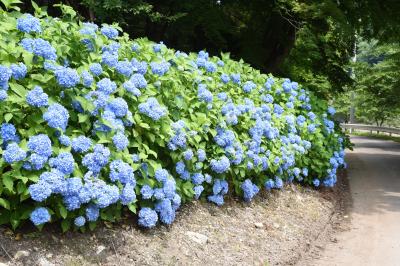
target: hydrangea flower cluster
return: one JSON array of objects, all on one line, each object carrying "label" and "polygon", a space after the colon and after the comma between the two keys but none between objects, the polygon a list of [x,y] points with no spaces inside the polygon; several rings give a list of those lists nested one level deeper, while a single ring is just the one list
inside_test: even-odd
[{"label": "hydrangea flower cluster", "polygon": [[151,118],[152,120],[157,121],[163,117],[167,114],[165,107],[161,106],[158,102],[156,98],[152,97],[148,98],[146,102],[139,104],[138,108],[140,113],[144,114]]},{"label": "hydrangea flower cluster", "polygon": [[[10,33],[21,48],[18,53],[11,53],[0,65],[0,159],[5,163],[0,173],[13,181],[7,183],[8,194],[2,194],[5,200],[25,200],[14,204],[24,204],[33,210],[29,219],[37,226],[62,218],[64,227],[84,228],[100,219],[116,220],[123,210],[137,211],[139,225],[150,229],[159,223],[170,224],[175,220],[181,202],[203,198],[217,205],[223,205],[228,191],[238,194],[246,201],[251,201],[263,187],[267,190],[284,188],[285,183],[298,182],[317,187],[332,187],[336,183],[338,169],[345,167],[344,152],[346,140],[336,129],[334,120],[335,110],[293,81],[262,74],[243,63],[233,61],[225,54],[222,59],[203,51],[188,54],[170,49],[163,43],[155,44],[145,39],[129,40],[125,36],[120,38],[117,28],[106,25],[99,27],[92,23],[77,23],[49,17],[41,19],[16,13],[9,20],[15,20],[15,28]],[[67,52],[67,43],[79,51]],[[0,218],[12,222],[2,211]],[[6,12],[0,19],[0,23],[5,23]],[[64,31],[52,31],[55,25]],[[77,30],[68,35],[67,30]]]}]

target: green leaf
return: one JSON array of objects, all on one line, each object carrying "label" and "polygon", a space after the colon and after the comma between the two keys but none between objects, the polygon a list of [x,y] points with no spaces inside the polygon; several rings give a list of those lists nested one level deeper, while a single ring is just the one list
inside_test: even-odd
[{"label": "green leaf", "polygon": [[11,192],[13,192],[13,179],[10,174],[6,173],[8,174],[3,174],[2,179],[2,181],[5,187]]},{"label": "green leaf", "polygon": [[58,208],[61,216],[64,220],[67,216],[68,214],[68,212],[64,205],[60,203],[59,205],[58,203]]},{"label": "green leaf", "polygon": [[127,205],[129,210],[133,213],[136,214],[137,210],[136,205],[135,203],[131,203]]},{"label": "green leaf", "polygon": [[7,123],[12,119],[13,115],[14,114],[8,113],[4,115],[4,119]]},{"label": "green leaf", "polygon": [[61,226],[63,233],[69,230],[71,226],[71,220],[69,219],[65,219],[67,220],[63,220],[61,223]]},{"label": "green leaf", "polygon": [[6,209],[9,210],[10,210],[10,205],[9,201],[5,200],[7,199],[0,198],[0,206],[1,206]]}]

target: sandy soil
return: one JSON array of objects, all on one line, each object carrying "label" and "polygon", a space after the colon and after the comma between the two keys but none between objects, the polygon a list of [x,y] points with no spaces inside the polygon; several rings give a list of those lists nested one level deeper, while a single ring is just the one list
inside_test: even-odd
[{"label": "sandy soil", "polygon": [[378,265],[382,266],[391,265],[400,265],[400,144],[395,142],[361,137],[352,137],[352,142],[356,144],[354,151],[347,154],[346,160],[349,166],[348,173],[352,199],[353,197],[353,207],[350,212],[351,220],[350,229],[337,235],[337,243],[329,243],[320,258],[303,265],[316,265],[321,266],[346,265],[359,266]]},{"label": "sandy soil", "polygon": [[171,227],[161,226],[155,229],[146,231],[139,229],[131,216],[119,224],[99,226],[94,232],[81,233],[71,232],[62,235],[58,228],[46,227],[42,234],[30,228],[14,233],[5,227],[0,227],[0,261],[9,265],[178,265],[295,265],[302,257],[311,258],[315,247],[315,240],[325,242],[332,234],[332,224],[343,214],[341,201],[346,193],[346,181],[343,177],[335,189],[322,189],[318,191],[294,185],[288,186],[283,190],[258,196],[252,203],[246,204],[239,200],[230,199],[226,205],[220,208],[208,203],[196,202],[185,205],[179,213],[176,221]]}]

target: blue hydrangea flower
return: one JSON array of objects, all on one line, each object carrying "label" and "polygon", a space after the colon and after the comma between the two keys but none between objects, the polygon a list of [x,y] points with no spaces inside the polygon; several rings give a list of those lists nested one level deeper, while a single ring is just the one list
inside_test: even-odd
[{"label": "blue hydrangea flower", "polygon": [[114,113],[116,117],[123,117],[127,115],[128,109],[128,105],[126,101],[122,98],[115,98],[108,103],[106,110],[108,110]]},{"label": "blue hydrangea flower", "polygon": [[193,184],[198,185],[202,184],[204,181],[204,175],[201,173],[195,173],[191,176],[192,182]]},{"label": "blue hydrangea flower", "polygon": [[57,103],[56,103],[49,106],[47,111],[43,114],[43,119],[47,122],[49,126],[53,128],[60,129],[64,132],[68,124],[69,114],[68,110],[64,107],[61,105]]},{"label": "blue hydrangea flower", "polygon": [[116,64],[115,68],[117,71],[119,73],[127,77],[130,77],[132,74],[134,70],[134,69],[130,61],[126,60],[124,61],[120,61]]},{"label": "blue hydrangea flower", "polygon": [[83,165],[88,168],[91,172],[95,173],[99,173],[103,167],[107,165],[109,158],[111,154],[110,150],[108,148],[101,144],[96,144],[93,150],[93,153],[89,153],[85,155],[82,161],[82,165]]},{"label": "blue hydrangea flower", "polygon": [[38,182],[38,183],[30,185],[28,189],[29,192],[32,199],[38,202],[42,202],[48,198],[52,193],[52,191],[51,187],[48,183],[44,182]]},{"label": "blue hydrangea flower", "polygon": [[12,76],[13,73],[11,69],[6,66],[0,65],[0,84],[7,84],[9,80]]},{"label": "blue hydrangea flower", "polygon": [[204,150],[202,149],[198,149],[197,151],[198,161],[201,162],[205,161],[206,159],[206,154]]},{"label": "blue hydrangea flower", "polygon": [[138,215],[139,219],[138,222],[140,226],[147,228],[151,228],[155,226],[158,220],[158,216],[156,211],[152,210],[151,208],[145,207],[140,210]]},{"label": "blue hydrangea flower", "polygon": [[92,144],[92,140],[84,136],[80,136],[73,139],[72,140],[72,149],[74,152],[81,153],[86,153],[90,148]]},{"label": "blue hydrangea flower", "polygon": [[275,179],[275,188],[279,189],[283,188],[283,180],[281,178],[277,177]]},{"label": "blue hydrangea flower", "polygon": [[103,26],[101,29],[101,33],[109,39],[116,39],[114,38],[118,37],[118,33],[117,29],[114,28],[109,26]]},{"label": "blue hydrangea flower", "polygon": [[38,39],[23,39],[20,43],[20,44],[23,48],[29,52],[33,52],[36,55],[48,60],[55,60],[57,59],[56,50],[49,42],[40,38],[36,38]]},{"label": "blue hydrangea flower", "polygon": [[270,179],[268,179],[265,183],[264,185],[267,190],[270,190],[275,187],[275,183],[274,180]]},{"label": "blue hydrangea flower", "polygon": [[198,98],[202,101],[206,102],[207,103],[211,103],[213,101],[213,97],[212,93],[208,90],[206,89],[206,85],[204,84],[199,84],[198,89]]},{"label": "blue hydrangea flower", "polygon": [[213,194],[216,195],[220,194],[223,195],[227,193],[228,191],[228,184],[226,180],[219,179],[215,179],[214,181],[213,188]]},{"label": "blue hydrangea flower", "polygon": [[147,86],[147,82],[143,75],[138,73],[134,73],[130,79],[130,83],[131,81],[135,87],[139,89],[146,88]]},{"label": "blue hydrangea flower", "polygon": [[123,132],[119,131],[114,135],[112,139],[115,146],[116,146],[117,150],[121,151],[125,149],[128,146],[129,142],[128,138],[125,136]]},{"label": "blue hydrangea flower", "polygon": [[103,71],[102,66],[98,63],[92,63],[89,67],[90,72],[94,75],[97,76],[101,75]]},{"label": "blue hydrangea flower", "polygon": [[7,99],[8,95],[6,91],[4,90],[0,90],[0,102],[5,101]]},{"label": "blue hydrangea flower", "polygon": [[35,88],[27,93],[26,100],[28,104],[35,107],[39,107],[48,106],[48,95],[42,91],[44,90],[39,86],[35,86]]},{"label": "blue hydrangea flower", "polygon": [[205,182],[209,184],[213,183],[212,182],[212,176],[208,174],[206,174],[204,175],[205,179]]},{"label": "blue hydrangea flower", "polygon": [[69,137],[65,135],[62,135],[58,137],[58,139],[61,145],[63,145],[69,147],[71,145],[71,141]]},{"label": "blue hydrangea flower", "polygon": [[137,97],[141,96],[142,93],[141,92],[134,84],[132,81],[129,80],[123,83],[123,88],[127,90],[127,91],[131,93],[135,96]]},{"label": "blue hydrangea flower", "polygon": [[77,227],[81,227],[85,225],[86,221],[85,217],[81,216],[79,216],[75,218],[74,223]]},{"label": "blue hydrangea flower", "polygon": [[23,166],[25,170],[38,170],[43,169],[48,160],[48,156],[44,156],[34,153],[30,155],[29,158],[28,162],[25,162]]},{"label": "blue hydrangea flower", "polygon": [[316,127],[315,124],[311,124],[307,126],[308,132],[310,133],[314,133],[316,131]]},{"label": "blue hydrangea flower", "polygon": [[158,62],[153,62],[149,64],[152,71],[152,73],[157,75],[162,76],[169,70],[170,66],[171,66],[169,62],[163,62],[157,63]]},{"label": "blue hydrangea flower", "polygon": [[243,91],[247,93],[251,92],[251,91],[257,87],[257,85],[255,83],[251,81],[248,81],[244,83],[243,87]]},{"label": "blue hydrangea flower", "polygon": [[42,207],[37,207],[30,215],[30,219],[36,226],[41,225],[50,221],[51,217],[49,212],[46,208]]},{"label": "blue hydrangea flower", "polygon": [[67,152],[61,152],[56,158],[52,158],[49,160],[49,164],[51,167],[56,169],[66,175],[72,174],[72,173],[74,170],[74,164],[75,162],[73,157],[71,153]]},{"label": "blue hydrangea flower", "polygon": [[28,33],[35,32],[39,33],[43,30],[41,30],[40,20],[30,14],[25,14],[18,18],[17,21],[17,29],[22,32]]},{"label": "blue hydrangea flower", "polygon": [[330,106],[330,108],[329,106],[327,110],[328,114],[333,115],[337,112],[336,111],[334,107]]},{"label": "blue hydrangea flower", "polygon": [[150,97],[150,99],[149,97],[145,103],[143,103],[139,104],[138,108],[140,113],[144,114],[151,118],[152,120],[157,121],[163,117],[166,116],[167,112],[165,107],[161,106],[158,102],[156,98]]},{"label": "blue hydrangea flower", "polygon": [[83,71],[81,74],[82,78],[82,84],[86,87],[90,87],[92,84],[94,80],[93,76],[87,71]]},{"label": "blue hydrangea flower", "polygon": [[175,168],[177,173],[180,175],[182,175],[184,172],[186,167],[184,163],[185,162],[179,161],[180,162],[176,163],[176,168]]},{"label": "blue hydrangea flower", "polygon": [[320,180],[318,179],[314,179],[313,181],[313,185],[316,187],[318,187],[320,184]]},{"label": "blue hydrangea flower", "polygon": [[224,200],[223,195],[211,195],[206,198],[211,202],[215,203],[216,205],[221,206],[224,204]]},{"label": "blue hydrangea flower", "polygon": [[76,86],[80,81],[80,77],[77,71],[74,69],[67,67],[63,67],[56,69],[55,72],[54,71],[56,78],[59,85],[64,88],[71,88]]},{"label": "blue hydrangea flower", "polygon": [[130,165],[126,163],[121,160],[115,160],[111,162],[110,167],[110,180],[113,182],[119,181],[123,184],[127,184],[129,183],[133,185],[134,186],[136,185],[136,181],[134,177],[134,174],[133,169]]},{"label": "blue hydrangea flower", "polygon": [[118,61],[118,54],[111,53],[107,51],[105,52],[103,52],[102,57],[101,63],[106,65],[110,67],[115,67],[117,65]]},{"label": "blue hydrangea flower", "polygon": [[80,208],[81,206],[81,202],[78,195],[67,195],[63,197],[63,201],[67,210],[70,211],[72,211]]},{"label": "blue hydrangea flower", "polygon": [[154,194],[152,195],[156,198],[154,199],[160,200],[165,198],[165,195],[162,188],[155,188],[154,190]]},{"label": "blue hydrangea flower", "polygon": [[184,159],[188,161],[192,159],[193,157],[193,152],[190,148],[189,150],[186,150],[183,154]]},{"label": "blue hydrangea flower", "polygon": [[157,181],[164,183],[167,179],[169,175],[168,171],[164,169],[160,168],[155,171],[155,177]]},{"label": "blue hydrangea flower", "polygon": [[153,196],[154,192],[152,188],[148,185],[143,185],[140,191],[141,194],[143,199],[149,199]]},{"label": "blue hydrangea flower", "polygon": [[131,184],[129,183],[125,185],[121,192],[120,198],[121,202],[123,205],[127,205],[131,203],[136,200],[136,196],[134,186]]},{"label": "blue hydrangea flower", "polygon": [[163,191],[167,199],[173,199],[175,197],[176,191],[176,183],[174,179],[172,179],[168,178],[168,179],[164,181],[163,187]]},{"label": "blue hydrangea flower", "polygon": [[160,52],[163,46],[163,42],[159,42],[161,43],[154,44],[153,47],[153,51],[156,53]]},{"label": "blue hydrangea flower", "polygon": [[27,68],[24,63],[20,63],[16,64],[12,64],[10,67],[12,72],[12,76],[15,80],[19,80],[24,78],[26,76],[27,72]]},{"label": "blue hydrangea flower", "polygon": [[221,81],[226,84],[227,83],[231,80],[230,79],[229,75],[225,74],[222,74],[220,78],[221,78]]},{"label": "blue hydrangea flower", "polygon": [[141,48],[139,44],[135,43],[133,43],[131,47],[131,50],[134,52],[139,52],[139,51]]},{"label": "blue hydrangea flower", "polygon": [[210,163],[211,169],[216,173],[221,174],[225,172],[230,168],[230,164],[229,160],[226,156],[222,156],[219,160],[212,159]]},{"label": "blue hydrangea flower", "polygon": [[241,187],[243,191],[243,196],[244,200],[248,202],[252,200],[252,199],[259,191],[259,190],[258,186],[252,183],[250,179],[246,179],[242,184]]},{"label": "blue hydrangea flower", "polygon": [[216,71],[217,70],[217,66],[212,62],[208,61],[204,64],[206,65],[204,66],[207,72],[212,73]]},{"label": "blue hydrangea flower", "polygon": [[52,144],[50,139],[47,135],[43,134],[38,134],[40,135],[32,136],[30,137],[27,144],[28,149],[33,152],[45,157],[50,157],[52,153]]},{"label": "blue hydrangea flower", "polygon": [[86,216],[87,220],[92,222],[97,220],[99,216],[99,210],[98,206],[94,205],[95,204],[90,204],[86,209]]},{"label": "blue hydrangea flower", "polygon": [[204,190],[204,187],[202,185],[198,185],[194,187],[193,190],[195,195],[195,199],[199,199],[201,195]]},{"label": "blue hydrangea flower", "polygon": [[131,63],[138,74],[145,75],[147,71],[148,65],[145,61],[139,61],[135,58],[134,57],[131,61]]},{"label": "blue hydrangea flower", "polygon": [[136,163],[140,161],[140,158],[138,154],[132,154],[132,158],[131,156],[133,162]]},{"label": "blue hydrangea flower", "polygon": [[19,142],[19,137],[17,134],[16,129],[14,125],[9,123],[2,123],[0,129],[0,135],[3,141],[3,144],[10,142]]},{"label": "blue hydrangea flower", "polygon": [[120,198],[120,193],[118,187],[114,185],[108,185],[106,184],[102,186],[99,189],[96,194],[97,205],[101,208],[105,208],[117,202]]},{"label": "blue hydrangea flower", "polygon": [[242,81],[241,80],[240,74],[236,73],[238,74],[231,74],[231,79],[234,83],[238,84]]},{"label": "blue hydrangea flower", "polygon": [[96,35],[96,31],[98,30],[98,26],[96,24],[92,23],[83,23],[83,28],[78,31],[83,35],[89,35],[93,37],[97,36]]},{"label": "blue hydrangea flower", "polygon": [[97,87],[98,91],[99,91],[105,94],[105,95],[109,95],[113,93],[117,88],[117,87],[116,83],[107,78],[104,78],[97,83]]},{"label": "blue hydrangea flower", "polygon": [[161,222],[167,224],[172,224],[172,223],[175,219],[175,211],[172,206],[171,200],[167,199],[164,199],[160,201],[155,205],[155,209],[159,214]]}]

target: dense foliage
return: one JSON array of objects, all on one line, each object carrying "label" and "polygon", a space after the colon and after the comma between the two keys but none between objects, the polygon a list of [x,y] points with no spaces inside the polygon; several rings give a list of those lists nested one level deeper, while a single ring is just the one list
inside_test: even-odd
[{"label": "dense foliage", "polygon": [[241,61],[232,61],[226,53],[219,57],[211,56],[205,51],[187,54],[169,49],[162,43],[154,43],[144,39],[132,40],[115,25],[98,25],[76,21],[75,12],[69,7],[60,5],[64,15],[62,19],[51,17],[35,5],[36,16],[14,12],[1,12],[0,47],[0,122],[1,126],[0,137],[0,224],[10,224],[15,228],[24,220],[29,219],[40,228],[46,222],[60,220],[64,231],[73,226],[83,229],[87,222],[92,229],[99,219],[113,221],[119,218],[125,209],[138,214],[138,224],[145,227],[154,227],[158,221],[167,224],[172,223],[182,202],[203,198],[218,205],[224,204],[224,195],[231,191],[248,202],[264,187],[268,190],[282,187],[285,182],[299,182],[315,186],[333,186],[336,181],[336,170],[343,165],[345,139],[336,131],[332,116],[336,111],[295,82],[263,74]]},{"label": "dense foliage", "polygon": [[[59,10],[51,6],[55,3],[65,3],[74,7],[81,16],[98,24],[117,22],[132,38],[145,37],[157,42],[162,40],[169,46],[186,52],[197,51],[206,48],[211,55],[218,55],[220,51],[229,52],[234,59],[243,59],[257,69],[296,80],[320,96],[328,98],[336,98],[335,93],[341,92],[344,86],[351,84],[347,66],[352,53],[356,33],[367,38],[372,37],[383,40],[396,39],[400,32],[400,2],[396,0],[339,0],[251,0],[201,0],[191,1],[169,0],[36,0],[42,5],[47,5],[49,13],[58,16]],[[26,12],[33,12],[30,1],[25,1],[21,7]]]}]

